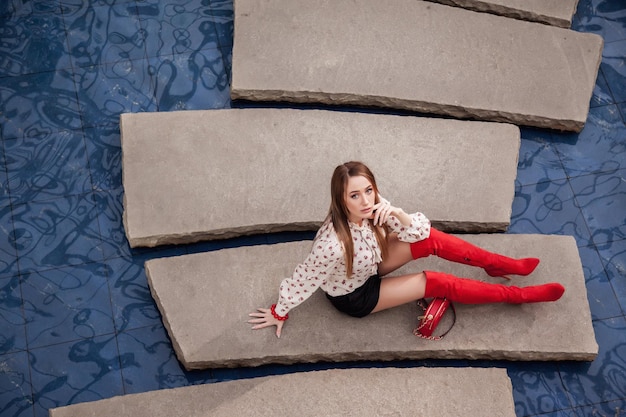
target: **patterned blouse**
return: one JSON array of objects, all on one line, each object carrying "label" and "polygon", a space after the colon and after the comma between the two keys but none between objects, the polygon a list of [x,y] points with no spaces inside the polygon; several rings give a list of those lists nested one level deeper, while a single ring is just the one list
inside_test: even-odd
[{"label": "patterned blouse", "polygon": [[[292,309],[307,299],[319,288],[331,296],[339,296],[347,294],[355,290],[364,284],[367,279],[378,272],[378,264],[382,261],[380,249],[369,221],[363,221],[362,226],[349,222],[349,227],[354,243],[354,255],[352,276],[348,279],[346,272],[346,267],[342,248],[331,221],[327,220],[320,228],[313,242],[312,250],[304,262],[297,266],[291,278],[286,278],[281,282],[279,290],[279,298],[275,312],[283,317]],[[428,238],[430,234],[430,221],[420,212],[411,215],[411,222],[410,226],[405,226],[394,216],[389,216],[386,222],[392,233],[397,233],[400,241],[411,243]]]}]

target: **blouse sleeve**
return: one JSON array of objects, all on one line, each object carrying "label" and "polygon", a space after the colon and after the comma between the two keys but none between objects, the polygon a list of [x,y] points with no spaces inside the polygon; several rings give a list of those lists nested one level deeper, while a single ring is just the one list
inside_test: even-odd
[{"label": "blouse sleeve", "polygon": [[430,220],[423,214],[419,212],[410,215],[411,218],[411,222],[409,226],[403,225],[395,216],[390,215],[387,220],[387,224],[393,232],[398,234],[398,239],[403,242],[412,243],[423,240],[429,237],[430,234],[431,224]]},{"label": "blouse sleeve", "polygon": [[282,281],[279,288],[279,298],[275,310],[278,315],[283,316],[310,297],[322,284],[326,282],[342,259],[343,255],[339,242],[335,239],[315,239],[312,250],[303,263],[299,264],[296,268],[291,278],[287,278]]}]

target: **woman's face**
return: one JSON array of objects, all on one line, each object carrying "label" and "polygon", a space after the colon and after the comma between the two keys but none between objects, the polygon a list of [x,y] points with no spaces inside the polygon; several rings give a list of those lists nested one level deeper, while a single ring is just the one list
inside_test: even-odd
[{"label": "woman's face", "polygon": [[360,225],[363,219],[367,219],[373,217],[373,207],[375,203],[375,194],[374,187],[368,179],[362,176],[349,177],[344,196],[345,202],[348,212],[348,217],[351,222],[356,223]]}]

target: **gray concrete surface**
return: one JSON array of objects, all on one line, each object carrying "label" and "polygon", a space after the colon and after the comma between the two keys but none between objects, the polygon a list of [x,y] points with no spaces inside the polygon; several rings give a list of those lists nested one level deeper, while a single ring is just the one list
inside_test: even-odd
[{"label": "gray concrete surface", "polygon": [[579,132],[584,125],[600,62],[603,42],[600,36],[428,2],[409,0],[380,1],[363,0],[357,10],[352,3],[302,0],[235,0],[235,22],[232,67],[231,98],[236,99],[326,103],[331,104],[377,106],[448,115],[453,117],[512,122],[516,124]]},{"label": "gray concrete surface", "polygon": [[120,417],[124,416],[143,417],[242,417],[297,416],[301,417],[340,416],[366,417],[423,415],[430,416],[514,417],[515,413],[511,382],[505,369],[453,368],[372,368],[317,371],[200,385],[120,396],[98,401],[50,409],[49,417]]},{"label": "gray concrete surface", "polygon": [[233,237],[238,235],[289,230],[316,230],[326,215],[330,200],[330,178],[336,165],[351,160],[362,160],[375,172],[382,195],[407,211],[422,211],[444,230],[486,232],[505,230],[510,220],[520,141],[519,129],[515,125],[329,111],[274,109],[233,109],[183,112],[124,114],[121,118],[124,198],[124,226],[131,246],[154,246]]},{"label": "gray concrete surface", "polygon": [[438,3],[465,8],[474,11],[485,12],[528,21],[538,22],[560,27],[567,28],[571,26],[573,15],[575,14],[578,0],[490,0],[486,1],[474,0],[428,0]]},{"label": "gray concrete surface", "polygon": [[[565,295],[558,302],[523,305],[457,305],[457,323],[444,340],[435,342],[417,338],[411,333],[417,322],[418,308],[413,303],[358,319],[343,315],[334,309],[320,290],[291,312],[280,339],[269,329],[251,331],[248,314],[259,307],[268,307],[277,300],[278,285],[308,253],[311,242],[297,242],[239,248],[147,261],[146,272],[152,294],[160,310],[178,358],[185,368],[194,369],[326,361],[376,360],[384,361],[431,358],[518,360],[594,360],[598,348],[594,335],[582,268],[575,240],[568,236],[490,234],[486,235],[464,235],[469,241],[514,257],[536,256],[543,260],[531,276],[515,278],[511,283],[523,286],[558,281],[566,287]],[[488,277],[483,270],[430,257],[410,263],[393,274],[438,270],[461,276],[504,283],[504,279]]]}]

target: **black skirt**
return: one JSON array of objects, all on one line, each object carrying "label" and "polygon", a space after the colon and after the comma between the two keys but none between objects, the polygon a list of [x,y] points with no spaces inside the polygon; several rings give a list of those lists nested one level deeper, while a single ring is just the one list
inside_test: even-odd
[{"label": "black skirt", "polygon": [[376,306],[379,299],[381,280],[378,274],[372,276],[360,287],[348,294],[334,297],[327,294],[326,295],[335,308],[344,313],[354,317],[361,318],[370,314]]}]

